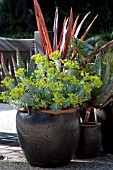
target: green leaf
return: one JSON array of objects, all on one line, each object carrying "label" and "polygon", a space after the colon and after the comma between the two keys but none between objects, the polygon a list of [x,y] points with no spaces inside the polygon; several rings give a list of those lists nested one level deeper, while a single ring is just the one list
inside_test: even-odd
[{"label": "green leaf", "polygon": [[93,106],[95,107],[96,106],[100,106],[106,102],[110,96],[113,90],[112,89],[113,84],[113,80],[111,80],[104,91],[102,92],[104,93],[102,93],[95,98],[97,99],[93,101]]},{"label": "green leaf", "polygon": [[[101,94],[105,91],[108,86],[110,78],[110,68],[109,59],[107,58],[106,66],[105,71],[104,73],[104,69],[100,69],[101,75],[99,75],[102,79],[102,85],[99,89],[95,88],[92,92],[93,96],[97,97],[95,96],[99,95],[98,96],[100,95],[101,97]],[[97,62],[95,66],[97,67],[95,67],[96,69],[96,73],[99,72],[100,62],[102,63],[103,62],[99,60],[102,60],[98,58],[100,58],[98,55],[97,59],[96,63]]]},{"label": "green leaf", "polygon": [[78,41],[76,41],[77,45],[77,52],[80,56],[80,54],[84,56],[86,58],[91,59],[94,57],[90,56],[90,52],[91,54],[93,50],[94,52],[94,50],[88,43],[77,38],[76,40]]},{"label": "green leaf", "polygon": [[36,68],[34,60],[31,59],[29,64],[28,65],[27,75],[30,76],[32,72],[33,73],[36,69]]},{"label": "green leaf", "polygon": [[61,110],[60,109],[60,108],[58,104],[56,103],[52,103],[52,104],[51,108],[53,112]]},{"label": "green leaf", "polygon": [[95,74],[97,74],[100,78],[101,76],[101,56],[96,56],[96,57],[93,69],[95,70]]},{"label": "green leaf", "polygon": [[16,53],[17,59],[17,66],[20,68],[25,68],[25,65],[20,54],[19,50],[17,49]]},{"label": "green leaf", "polygon": [[11,56],[13,65],[14,70],[14,74],[18,69],[19,68],[13,56]]},{"label": "green leaf", "polygon": [[68,101],[64,101],[63,104],[63,108],[68,108],[66,107],[70,106],[70,102]]}]

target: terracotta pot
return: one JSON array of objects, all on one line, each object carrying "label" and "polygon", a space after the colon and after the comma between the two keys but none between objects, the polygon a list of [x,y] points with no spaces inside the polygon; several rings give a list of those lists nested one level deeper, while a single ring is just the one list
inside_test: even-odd
[{"label": "terracotta pot", "polygon": [[73,109],[69,109],[62,112],[62,111],[56,114],[49,113],[49,110],[42,110],[35,112],[31,111],[30,114],[20,111],[17,112],[16,121],[17,132],[20,144],[23,151],[28,162],[31,166],[50,167],[54,167],[67,165],[70,161],[74,152],[75,152],[78,145],[78,143],[80,135],[80,130],[79,113]]},{"label": "terracotta pot", "polygon": [[97,156],[99,150],[101,146],[102,135],[101,134],[101,123],[90,122],[87,124],[81,124],[81,131],[80,138],[77,150],[75,153],[76,156],[80,158],[91,158]]}]

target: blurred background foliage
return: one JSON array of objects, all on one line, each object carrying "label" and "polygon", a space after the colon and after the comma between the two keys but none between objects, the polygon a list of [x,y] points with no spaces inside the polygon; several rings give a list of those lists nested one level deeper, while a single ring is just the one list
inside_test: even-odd
[{"label": "blurred background foliage", "polygon": [[[93,26],[93,27],[90,32],[89,37],[99,34],[104,34],[104,38],[105,36],[108,40],[111,38],[113,27],[113,15],[112,4],[113,0],[38,0],[44,16],[48,30],[52,31],[53,27],[53,23],[55,10],[55,7],[58,6],[59,12],[59,31],[60,31],[62,27],[62,23],[65,16],[69,17],[69,12],[71,7],[72,7],[74,15],[74,20],[79,13],[80,17],[79,21],[81,21],[84,16],[84,15],[90,11],[91,12],[84,24],[82,31],[84,31],[79,33],[82,34],[87,27],[95,16],[98,14],[99,15]],[[37,31],[36,21],[34,11],[33,0],[0,0],[0,37],[19,38],[33,38],[34,34],[34,31]]]}]

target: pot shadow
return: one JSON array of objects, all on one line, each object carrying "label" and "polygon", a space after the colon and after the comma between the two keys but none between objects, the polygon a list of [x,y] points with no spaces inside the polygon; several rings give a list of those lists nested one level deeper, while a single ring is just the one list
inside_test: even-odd
[{"label": "pot shadow", "polygon": [[0,132],[0,145],[8,145],[19,146],[18,138],[16,133]]},{"label": "pot shadow", "polygon": [[8,104],[4,103],[0,101],[0,112],[4,111],[15,110],[16,110],[14,107]]}]

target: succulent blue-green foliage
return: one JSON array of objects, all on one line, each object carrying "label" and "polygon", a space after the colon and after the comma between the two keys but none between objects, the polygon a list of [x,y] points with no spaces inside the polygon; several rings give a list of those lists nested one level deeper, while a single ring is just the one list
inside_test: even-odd
[{"label": "succulent blue-green foliage", "polygon": [[89,58],[91,59],[90,53],[91,55],[92,51],[94,51],[94,49],[91,49],[90,44],[89,44],[85,41],[79,40],[81,39],[76,38],[76,42],[78,49],[79,54],[85,55],[83,56]]},{"label": "succulent blue-green foliage", "polygon": [[99,106],[101,107],[108,99],[112,94],[113,92],[113,68],[112,70],[113,62],[113,52],[109,52],[109,50],[108,50],[104,52],[103,52],[96,56],[96,59],[94,64],[94,68],[96,72],[100,76],[102,81],[102,85],[101,87],[97,89],[98,88],[93,89],[92,94],[93,98],[94,96],[93,104],[94,108],[95,106]]},{"label": "succulent blue-green foliage", "polygon": [[86,64],[85,61],[86,59],[88,64],[89,63],[85,69],[87,69],[87,72],[93,70],[95,75],[98,75],[100,78],[102,82],[102,86],[100,88],[94,87],[91,93],[91,100],[89,100],[89,102],[91,101],[91,105],[94,107],[101,107],[109,98],[112,95],[113,91],[113,55],[113,47],[111,46],[110,48],[103,51],[99,53],[95,56],[92,57],[92,54],[96,51],[94,50],[96,49],[91,46],[85,41],[79,40],[81,39],[75,38],[77,39],[72,39],[71,43],[72,47],[72,49],[75,48],[75,46],[72,44],[76,44],[76,49],[74,56],[78,62],[79,63],[83,65]]},{"label": "succulent blue-green foliage", "polygon": [[[91,54],[93,54],[91,53],[95,51],[95,48],[89,44],[85,41],[83,41],[78,38],[73,37],[71,40],[71,49],[70,47],[71,51],[70,49],[71,53],[73,51],[74,52],[75,50],[75,55],[77,52],[78,60],[79,62],[79,59],[81,64],[81,60],[83,60],[85,58],[92,60],[94,60],[94,58],[92,58]],[[76,50],[75,48],[76,46]]]}]

